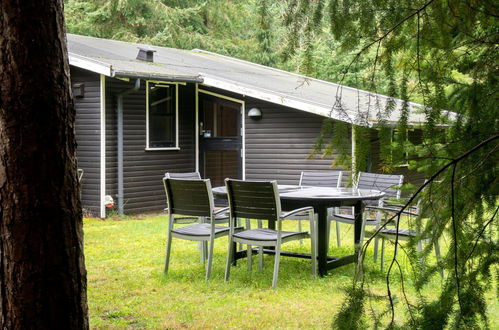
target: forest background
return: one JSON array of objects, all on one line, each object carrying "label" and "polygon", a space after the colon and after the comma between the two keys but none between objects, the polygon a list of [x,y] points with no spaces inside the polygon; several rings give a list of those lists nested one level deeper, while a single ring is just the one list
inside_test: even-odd
[{"label": "forest background", "polygon": [[[282,1],[254,0],[89,0],[65,0],[67,32],[97,37],[185,49],[199,48],[345,85],[423,104],[427,122],[423,128],[423,143],[417,147],[407,142],[407,117],[403,115],[394,137],[386,127],[379,128],[382,155],[390,155],[382,160],[387,171],[409,154],[412,168],[424,172],[432,187],[419,191],[425,195],[426,217],[435,220],[422,230],[433,242],[445,234],[452,239],[441,265],[449,274],[437,298],[431,299],[422,298],[415,307],[407,303],[411,316],[406,326],[427,328],[431,325],[474,328],[486,325],[484,292],[489,288],[493,277],[499,279],[497,227],[499,176],[499,114],[498,110],[499,12],[497,1],[477,0],[443,1],[357,0],[294,0]],[[337,325],[364,327],[359,322],[368,294],[362,280],[354,284],[343,310],[336,319]],[[346,132],[344,126],[331,130],[331,125],[325,125],[315,151],[327,156],[331,147],[344,148],[335,132]],[[416,269],[414,274],[416,288],[422,287],[436,267]],[[456,115],[447,129],[441,130],[441,111],[451,109]],[[364,131],[359,128],[357,135],[357,153],[366,152]],[[395,255],[387,273],[387,284],[392,314],[395,313],[389,290],[390,272],[396,268],[397,260]],[[414,240],[409,247],[409,254],[416,265],[422,257],[415,250]],[[357,166],[362,169],[363,162],[358,161]],[[432,251],[425,249],[423,256]]]},{"label": "forest background", "polygon": [[[69,33],[183,49],[202,49],[289,71],[301,73],[320,79],[336,82],[341,80],[347,86],[362,88],[367,87],[369,65],[367,61],[348,71],[347,77],[342,76],[355,54],[348,56],[335,56],[338,44],[329,33],[315,34],[312,48],[302,47],[291,48],[288,28],[283,24],[287,8],[285,2],[273,1],[245,0],[114,0],[107,1],[93,0],[65,0],[66,25]],[[386,82],[379,89],[379,93],[387,93]]]}]

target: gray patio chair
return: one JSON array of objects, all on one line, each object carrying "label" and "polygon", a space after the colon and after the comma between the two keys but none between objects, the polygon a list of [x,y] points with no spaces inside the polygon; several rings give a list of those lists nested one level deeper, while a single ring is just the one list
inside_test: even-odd
[{"label": "gray patio chair", "polygon": [[[395,215],[398,211],[409,219],[409,228],[399,228],[398,232],[399,240],[404,241],[408,241],[416,238],[420,236],[421,231],[418,226],[412,226],[412,219],[422,216],[421,211],[420,201],[419,199],[417,205],[409,208],[401,212],[401,205],[391,205],[380,208],[380,211],[384,213],[387,217]],[[384,228],[378,233],[382,241],[381,248],[381,269],[383,272],[384,265],[384,261],[385,239],[395,240],[397,233],[397,228]],[[438,264],[441,262],[441,256],[439,243],[438,240],[434,242],[434,249]],[[423,238],[417,241],[417,251],[422,252],[422,243],[429,241]],[[442,279],[444,276],[442,268],[438,269]],[[395,217],[395,224],[399,219]]]},{"label": "gray patio chair", "polygon": [[[200,172],[186,172],[182,173],[178,172],[166,172],[164,176],[166,178],[178,179],[191,180],[200,180],[202,179],[199,173]],[[194,223],[199,221],[199,217],[187,217],[183,216],[185,217],[177,217],[176,220],[177,223]]]},{"label": "gray patio chair", "polygon": [[[224,208],[215,212],[210,180],[192,180],[173,179],[165,177],[163,180],[166,194],[169,216],[169,221],[167,243],[164,273],[167,273],[169,265],[172,238],[203,242],[209,242],[208,261],[206,268],[206,279],[209,279],[211,272],[214,242],[215,239],[229,234],[229,227],[215,226],[215,219],[228,210]],[[176,220],[175,215],[198,217],[199,219],[210,218],[209,224],[202,221],[197,224],[189,225],[178,228],[174,227]]]},{"label": "gray patio chair", "polygon": [[[299,186],[309,186],[332,187],[340,187],[342,182],[342,178],[343,174],[342,171],[332,170],[326,170],[318,171],[311,170],[307,171],[302,171],[300,177]],[[308,220],[308,214],[297,214],[287,219],[298,220],[298,229],[301,233],[302,229],[301,220]],[[328,211],[328,218],[333,216],[331,215],[333,214],[332,209]],[[330,232],[329,229],[329,220],[328,223],[328,232]]]},{"label": "gray patio chair", "polygon": [[166,172],[165,175],[166,178],[178,179],[182,179],[199,180],[201,179],[199,172],[182,172],[184,173],[178,172]]},{"label": "gray patio chair", "polygon": [[[227,191],[230,213],[230,230],[227,261],[225,272],[225,281],[229,279],[231,263],[232,263],[234,250],[232,245],[238,242],[252,246],[265,247],[275,247],[274,271],[273,275],[272,288],[276,289],[278,276],[281,248],[281,244],[294,240],[299,240],[305,238],[311,238],[311,254],[312,276],[316,277],[316,255],[314,211],[312,207],[305,207],[282,214],[280,200],[276,181],[267,182],[261,181],[254,182],[228,179],[225,180]],[[310,220],[310,234],[307,232],[290,232],[282,230],[282,221],[293,214],[307,212]],[[266,228],[248,229],[237,232],[235,230],[236,218],[244,218],[264,220],[269,221],[269,225],[274,223],[277,229]],[[263,256],[261,248],[259,251],[259,263],[262,264]]]},{"label": "gray patio chair", "polygon": [[[364,238],[365,226],[375,226],[378,228],[381,221],[382,213],[379,208],[382,207],[385,200],[391,198],[400,199],[401,192],[401,188],[403,181],[403,175],[379,174],[375,173],[359,172],[354,186],[360,189],[372,189],[381,191],[385,193],[385,197],[378,201],[366,201],[365,204],[366,211],[372,209],[374,214],[367,214],[364,218],[364,227],[362,230],[362,236]],[[331,220],[336,222],[337,245],[341,247],[340,230],[340,223],[345,223],[350,225],[354,225],[354,218],[352,208],[338,208],[331,217]],[[374,260],[377,261],[378,239],[376,237],[374,244]],[[377,208],[376,210],[371,208]]]}]

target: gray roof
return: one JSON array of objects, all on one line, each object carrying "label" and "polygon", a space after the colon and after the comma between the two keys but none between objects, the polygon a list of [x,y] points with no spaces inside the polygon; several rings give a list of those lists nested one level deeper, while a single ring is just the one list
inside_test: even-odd
[{"label": "gray roof", "polygon": [[[298,109],[339,120],[364,126],[377,124],[381,120],[394,125],[400,117],[401,100],[395,99],[396,109],[387,115],[384,110],[389,97],[382,95],[340,85],[277,69],[201,50],[182,50],[69,34],[67,35],[70,64],[112,77],[136,77],[159,80],[196,82]],[[422,106],[409,102],[410,109],[409,125],[420,125],[426,120],[421,110]],[[136,60],[139,46],[155,49],[154,63]]]}]

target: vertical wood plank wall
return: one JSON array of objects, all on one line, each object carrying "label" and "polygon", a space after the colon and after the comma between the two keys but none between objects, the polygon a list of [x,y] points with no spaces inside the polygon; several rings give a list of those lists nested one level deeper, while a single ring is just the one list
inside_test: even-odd
[{"label": "vertical wood plank wall", "polygon": [[[319,157],[308,158],[319,135],[324,118],[320,116],[294,109],[246,97],[246,114],[245,118],[246,130],[246,179],[265,180],[276,179],[279,184],[298,184],[302,170],[330,170],[334,154],[331,158],[323,159]],[[262,119],[256,120],[247,117],[247,112],[254,107],[259,108],[262,112]]]},{"label": "vertical wood plank wall", "polygon": [[[179,85],[179,144],[180,150],[164,150],[146,151],[146,111],[145,82],[144,79],[139,90],[125,96],[123,100],[124,108],[124,151],[124,201],[125,213],[134,213],[161,210],[166,206],[166,202],[164,190],[161,180],[165,172],[189,172],[195,170],[195,123],[194,86],[185,86]],[[112,195],[116,200],[117,190],[117,114],[116,95],[124,90],[133,87],[134,81],[128,83],[108,77],[107,86],[107,142],[107,194]]]},{"label": "vertical wood plank wall", "polygon": [[86,211],[96,215],[99,213],[100,193],[100,76],[96,74],[83,70],[71,67],[71,84],[84,83],[84,97],[79,97],[74,99],[76,114],[75,130],[76,132],[78,168],[84,169],[84,174],[82,184],[82,206]]},{"label": "vertical wood plank wall", "polygon": [[[195,170],[195,91],[193,85],[185,86],[179,85],[179,150],[146,151],[146,120],[145,81],[142,81],[141,89],[124,97],[124,193],[125,213],[135,213],[162,210],[166,205],[165,195],[161,180],[165,172],[187,172]],[[77,152],[79,167],[84,169],[83,190],[82,197],[83,207],[94,215],[98,215],[99,208],[100,156],[99,142],[100,137],[99,98],[99,75],[82,70],[72,68],[72,83],[79,82],[85,82],[85,97],[75,99],[75,104],[77,111],[76,131],[78,147]],[[106,79],[106,194],[112,196],[117,204],[117,109],[116,94],[133,87],[134,81],[127,82],[111,78]]]}]

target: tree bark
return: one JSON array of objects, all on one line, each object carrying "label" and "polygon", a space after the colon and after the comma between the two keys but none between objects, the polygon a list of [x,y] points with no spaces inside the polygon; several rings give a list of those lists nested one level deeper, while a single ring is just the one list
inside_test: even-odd
[{"label": "tree bark", "polygon": [[49,0],[0,0],[0,222],[0,328],[5,329],[54,329],[88,329],[88,313],[86,299],[86,275],[83,252],[82,212],[78,194],[78,187],[74,127],[75,114],[70,89],[69,67],[66,46],[62,0],[53,1]]}]

